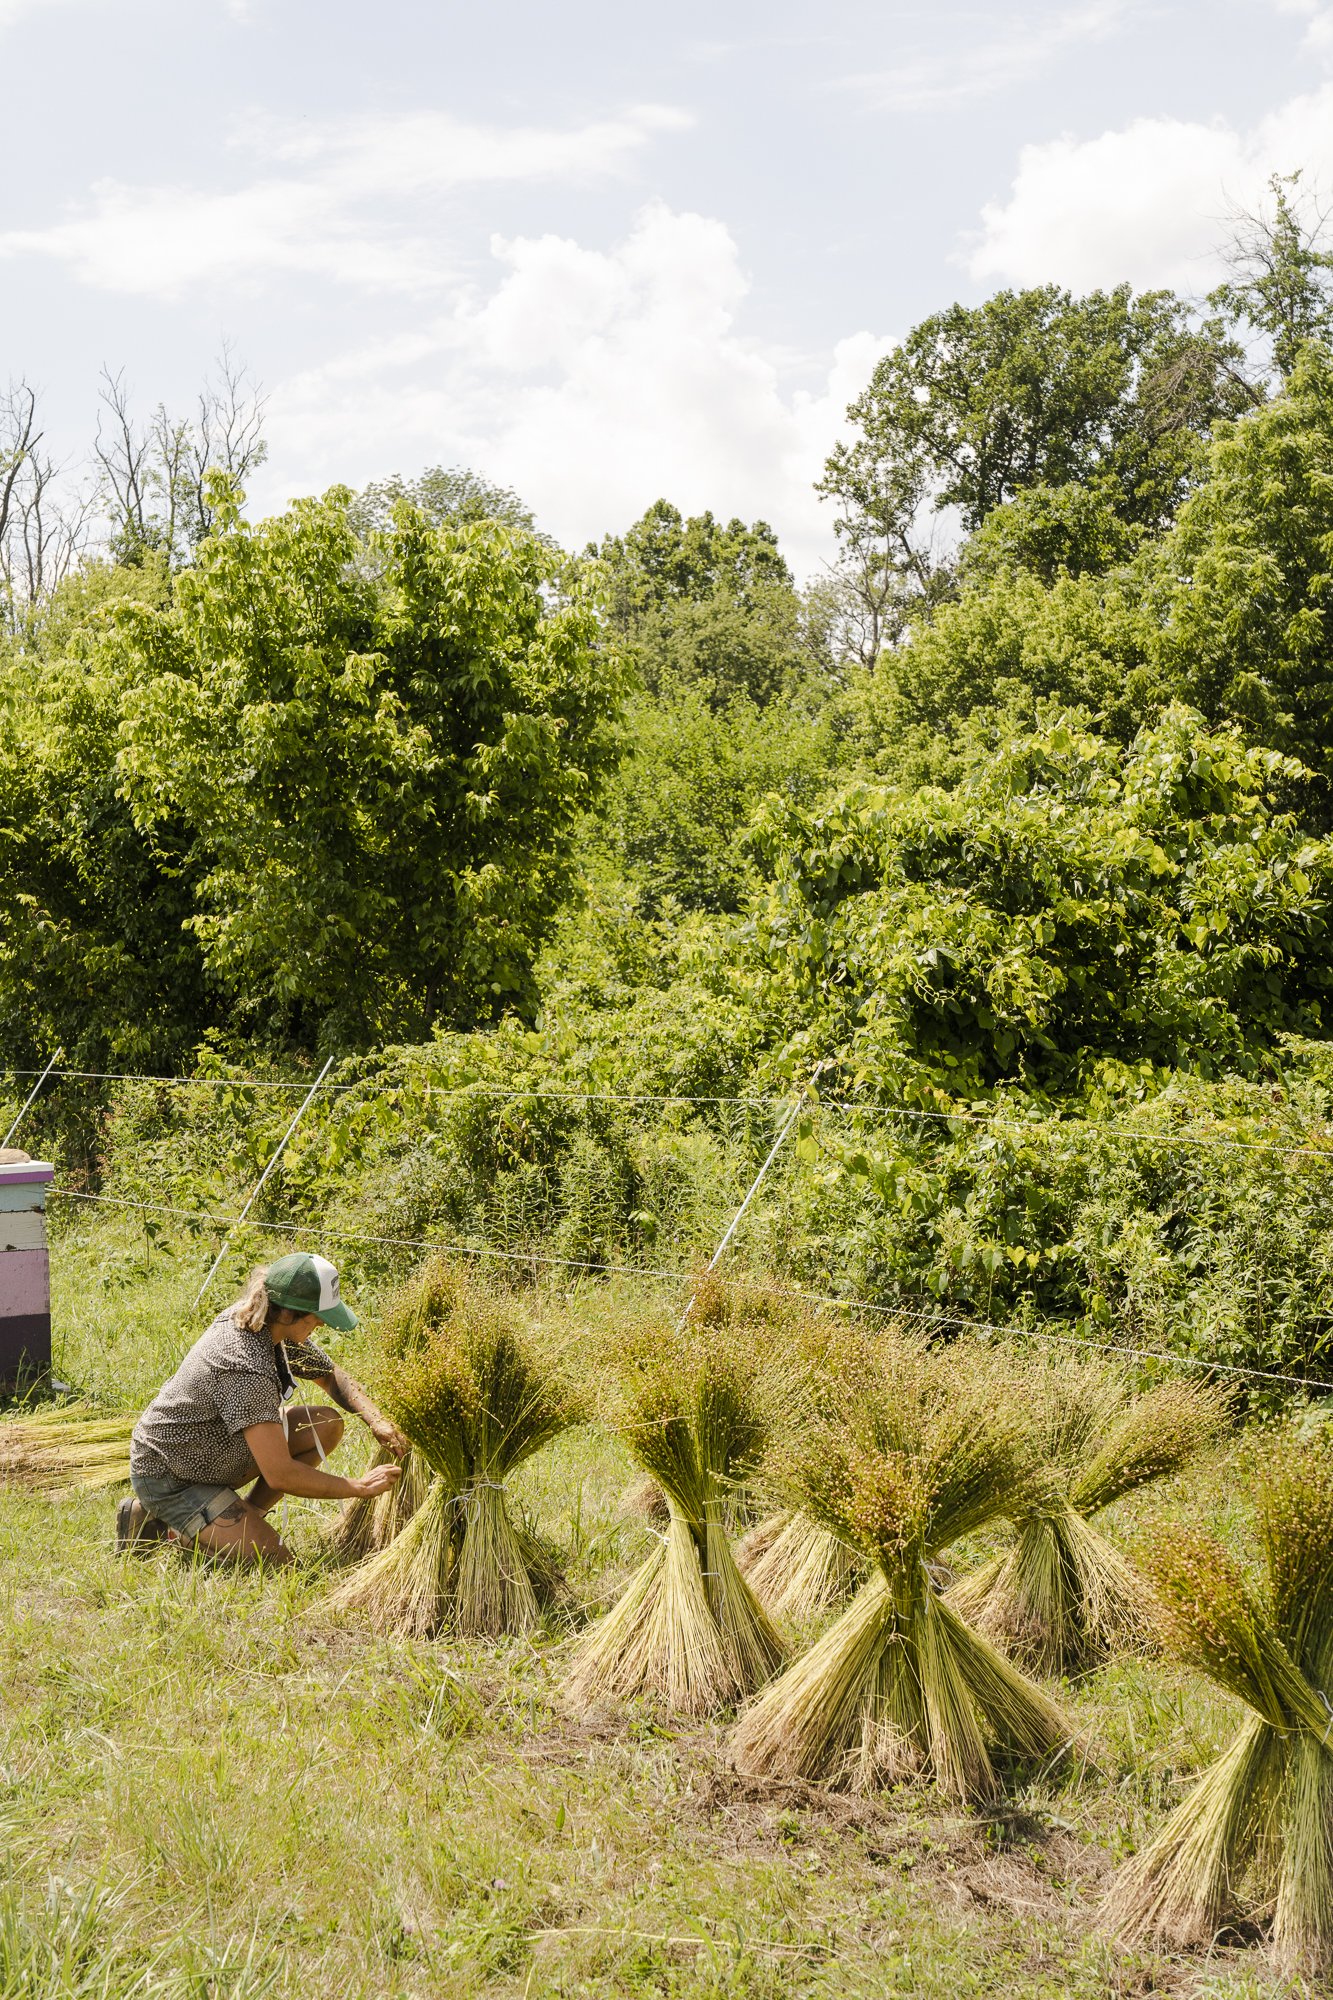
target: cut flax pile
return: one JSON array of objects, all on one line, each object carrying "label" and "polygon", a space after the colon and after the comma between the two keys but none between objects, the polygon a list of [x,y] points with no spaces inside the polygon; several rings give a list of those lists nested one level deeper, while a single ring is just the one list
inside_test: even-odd
[{"label": "cut flax pile", "polygon": [[669,1510],[665,1531],[610,1613],[593,1628],[577,1652],[566,1691],[580,1705],[649,1695],[685,1716],[708,1716],[741,1700],[770,1678],[782,1659],[781,1638],[738,1570],[727,1527],[736,1486],[754,1470],[766,1442],[768,1392],[754,1332],[702,1313],[683,1335],[659,1328],[623,1366],[615,1407],[615,1426],[645,1471],[661,1485]]},{"label": "cut flax pile", "polygon": [[495,1637],[529,1631],[540,1619],[540,1592],[549,1585],[548,1566],[539,1548],[511,1516],[504,1485],[513,1472],[577,1418],[569,1391],[534,1349],[513,1304],[436,1259],[406,1289],[389,1320],[390,1360],[384,1398],[430,1474],[424,1495],[396,1536],[354,1569],[329,1600],[336,1609],[364,1609],[380,1631],[430,1638],[447,1626],[463,1637]]},{"label": "cut flax pile", "polygon": [[1180,1469],[1218,1441],[1228,1416],[1226,1393],[1196,1381],[1171,1380],[1136,1396],[1124,1371],[1097,1362],[1069,1357],[1024,1374],[1024,1392],[1030,1399],[1035,1441],[1047,1469],[1044,1490],[1033,1495],[1028,1511],[1013,1510],[1015,1537],[1009,1549],[953,1587],[947,1599],[962,1617],[1034,1668],[1051,1673],[1073,1670],[1144,1641],[1148,1601],[1145,1582],[1092,1520],[1114,1501]]},{"label": "cut flax pile", "polygon": [[1333,1970],[1333,1595],[1333,1442],[1323,1438],[1303,1445],[1290,1441],[1261,1462],[1257,1493],[1267,1590],[1254,1590],[1228,1552],[1206,1535],[1160,1526],[1143,1560],[1155,1587],[1162,1637],[1172,1652],[1244,1702],[1249,1712],[1234,1742],[1204,1773],[1150,1842],[1120,1873],[1108,1899],[1105,1915],[1122,1936],[1153,1936],[1178,1947],[1211,1942],[1223,1924],[1243,1914],[1272,1914],[1272,1952],[1283,1974],[1319,1978]]},{"label": "cut flax pile", "polygon": [[994,1754],[1034,1756],[1050,1753],[1069,1737],[1070,1727],[1059,1707],[961,1619],[931,1586],[926,1563],[966,1534],[1015,1509],[1040,1478],[1028,1430],[1011,1384],[985,1356],[933,1352],[903,1335],[888,1332],[848,1348],[816,1412],[789,1446],[788,1476],[798,1502],[823,1526],[860,1550],[873,1567],[870,1579],[828,1631],[743,1715],[732,1737],[735,1762],[745,1772],[869,1788],[924,1771],[955,1797],[981,1800],[999,1790]]},{"label": "cut flax pile", "polygon": [[75,1490],[98,1491],[128,1482],[130,1437],[137,1418],[132,1415],[110,1414],[84,1402],[53,1406],[0,1422],[0,1484],[19,1485],[33,1491],[56,1493]]}]

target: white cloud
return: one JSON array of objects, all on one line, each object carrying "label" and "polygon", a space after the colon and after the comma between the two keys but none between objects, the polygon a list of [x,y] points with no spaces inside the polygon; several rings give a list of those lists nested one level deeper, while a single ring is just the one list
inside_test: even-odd
[{"label": "white cloud", "polygon": [[424,332],[376,344],[275,387],[269,410],[274,469],[284,467],[284,490],[256,496],[275,504],[295,489],[293,467],[309,487],[440,462],[467,462],[522,493],[549,529],[570,546],[625,524],[663,493],[683,508],[767,518],[776,526],[798,569],[812,569],[831,549],[830,519],[812,489],[850,401],[890,342],[863,331],[843,341],[817,365],[818,387],[800,387],[785,360],[739,332],[735,321],[748,287],[736,245],[723,223],[654,204],[641,214],[625,240],[604,252],[552,235],[494,241],[498,280],[488,291],[463,298]]},{"label": "white cloud", "polygon": [[317,274],[359,286],[419,293],[441,288],[457,275],[429,232],[426,206],[451,190],[488,183],[588,180],[614,173],[654,137],[688,125],[686,114],[663,107],[642,105],[621,116],[571,129],[483,126],[431,111],[390,118],[359,116],[295,131],[269,123],[252,125],[239,143],[264,157],[268,171],[236,188],[220,192],[180,186],[141,187],[106,179],[95,184],[80,211],[46,227],[0,232],[0,257],[42,256],[63,265],[80,281],[98,288],[169,299],[203,283],[256,283],[275,273]]},{"label": "white cloud", "polygon": [[1219,248],[1227,236],[1231,211],[1261,206],[1270,174],[1307,169],[1313,183],[1326,185],[1333,174],[1333,82],[1289,102],[1246,131],[1219,120],[1207,124],[1167,118],[1144,118],[1086,141],[1068,137],[1023,148],[1008,199],[982,208],[981,229],[965,251],[966,267],[979,284],[1058,282],[1077,290],[1128,280],[1139,286],[1169,285],[1187,293],[1203,292],[1222,275]]},{"label": "white cloud", "polygon": [[1318,58],[1333,59],[1333,7],[1324,0],[1272,0],[1278,11],[1304,20],[1306,24],[1303,46],[1306,51]]},{"label": "white cloud", "polygon": [[1084,0],[1082,4],[1044,15],[1025,12],[1006,17],[988,13],[977,17],[973,35],[953,29],[942,48],[936,45],[881,70],[865,71],[845,79],[845,87],[868,99],[876,108],[909,112],[942,110],[1004,92],[1044,72],[1069,49],[1107,39],[1123,25],[1131,11],[1130,0]]}]

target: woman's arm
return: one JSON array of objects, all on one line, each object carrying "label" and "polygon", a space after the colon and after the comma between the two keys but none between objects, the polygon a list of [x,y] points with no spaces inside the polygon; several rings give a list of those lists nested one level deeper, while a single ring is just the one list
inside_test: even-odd
[{"label": "woman's arm", "polygon": [[331,1374],[318,1377],[328,1393],[341,1408],[360,1417],[380,1445],[397,1457],[404,1457],[410,1448],[409,1441],[394,1423],[380,1411],[363,1387],[336,1363]]},{"label": "woman's arm", "polygon": [[361,1478],[347,1478],[300,1462],[291,1456],[282,1423],[261,1423],[245,1428],[244,1435],[261,1477],[276,1491],[300,1497],[335,1499],[374,1496],[387,1490],[401,1478],[401,1468],[395,1465],[374,1466]]}]

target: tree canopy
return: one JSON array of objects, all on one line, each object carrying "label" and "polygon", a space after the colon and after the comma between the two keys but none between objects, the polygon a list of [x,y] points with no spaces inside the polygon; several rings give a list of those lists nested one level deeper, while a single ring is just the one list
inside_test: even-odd
[{"label": "tree canopy", "polygon": [[[473,1023],[534,1004],[533,958],[571,887],[574,831],[612,760],[621,675],[599,625],[596,571],[560,558],[531,536],[488,519],[441,529],[403,502],[365,565],[349,517],[351,494],[340,489],[252,527],[220,493],[217,526],[163,603],[119,602],[76,658],[25,663],[5,745],[16,777],[1,787],[16,894],[1,920],[8,962],[23,965],[24,989],[45,1035],[80,1036],[85,1024],[59,1017],[68,982],[49,985],[47,961],[73,948],[79,921],[93,925],[113,963],[153,959],[121,924],[121,901],[133,903],[191,988],[193,1029],[217,1019],[275,1045],[345,1047]],[[23,774],[25,728],[41,725],[53,736],[55,762]],[[32,783],[69,786],[64,812],[43,818],[35,809]],[[94,754],[82,764],[75,726],[85,714]],[[39,893],[46,876],[64,885],[64,901]],[[84,838],[85,819],[106,837]]]}]

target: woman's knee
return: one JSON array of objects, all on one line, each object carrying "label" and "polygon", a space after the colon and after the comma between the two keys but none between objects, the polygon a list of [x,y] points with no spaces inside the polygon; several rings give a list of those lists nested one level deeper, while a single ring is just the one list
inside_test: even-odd
[{"label": "woman's knee", "polygon": [[195,1546],[202,1551],[234,1560],[251,1561],[260,1560],[279,1565],[290,1562],[290,1555],[275,1530],[261,1513],[238,1500],[203,1529],[196,1539]]}]

